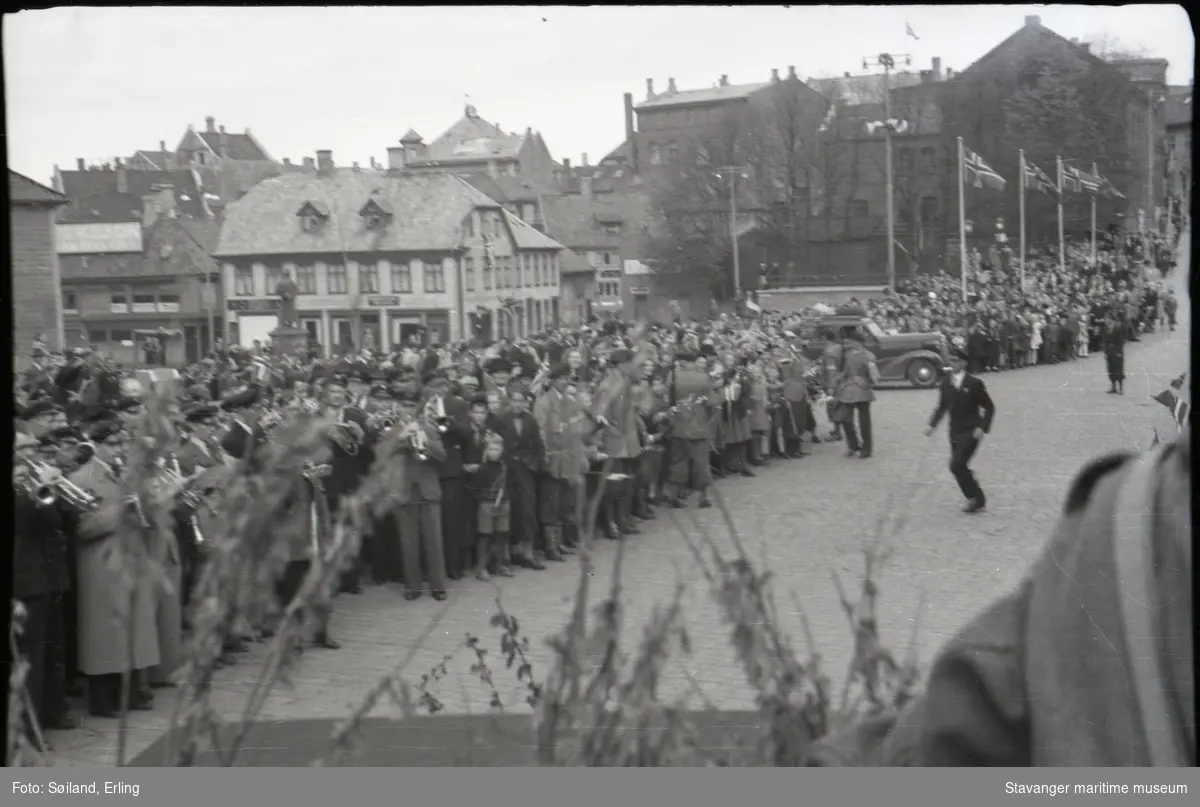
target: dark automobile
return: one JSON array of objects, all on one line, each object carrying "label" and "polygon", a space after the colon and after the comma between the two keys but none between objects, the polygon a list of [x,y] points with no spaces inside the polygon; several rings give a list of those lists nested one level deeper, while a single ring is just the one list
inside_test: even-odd
[{"label": "dark automobile", "polygon": [[882,382],[906,382],[917,388],[931,388],[937,384],[946,365],[948,345],[941,333],[915,333],[887,334],[872,320],[864,315],[836,313],[804,321],[800,335],[805,341],[805,355],[815,361],[822,357],[827,343],[821,334],[827,327],[836,335],[841,328],[852,327],[857,328],[865,347],[874,354]]}]

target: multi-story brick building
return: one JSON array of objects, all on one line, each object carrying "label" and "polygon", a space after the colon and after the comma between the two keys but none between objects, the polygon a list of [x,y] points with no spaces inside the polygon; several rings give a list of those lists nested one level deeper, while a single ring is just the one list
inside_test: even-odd
[{"label": "multi-story brick building", "polygon": [[442,172],[385,171],[338,169],[329,151],[319,151],[315,174],[291,173],[261,183],[227,209],[218,249],[225,287],[227,324],[232,339],[247,344],[266,337],[277,322],[278,301],[274,289],[285,271],[292,274],[301,290],[297,303],[302,325],[327,353],[349,346],[391,348],[422,332],[434,333],[442,340],[459,340],[481,331],[486,335],[524,335],[559,321],[560,245],[454,174]]},{"label": "multi-story brick building", "polygon": [[55,214],[67,201],[61,194],[9,169],[10,208],[10,265],[12,298],[14,363],[19,367],[28,364],[34,339],[41,335],[51,347],[61,350],[65,345],[62,304],[59,292],[59,266],[56,245]]},{"label": "multi-story brick building", "polygon": [[220,334],[220,286],[217,266],[210,253],[215,246],[216,215],[195,167],[166,170],[130,170],[119,160],[113,165],[88,170],[80,160],[77,171],[56,171],[55,182],[69,199],[58,219],[57,236],[67,344],[92,344],[121,360],[137,364],[146,358],[141,348],[142,337],[157,331],[168,363],[177,364],[195,360],[211,349]]}]

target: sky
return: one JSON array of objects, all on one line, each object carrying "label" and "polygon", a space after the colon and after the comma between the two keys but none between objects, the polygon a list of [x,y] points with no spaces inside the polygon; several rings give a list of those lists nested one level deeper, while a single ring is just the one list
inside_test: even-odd
[{"label": "sky", "polygon": [[3,34],[8,159],[13,169],[47,183],[56,164],[67,170],[80,158],[101,162],[142,149],[176,148],[189,123],[202,130],[209,115],[233,133],[250,129],[274,159],[300,160],[328,148],[339,166],[386,159],[386,149],[412,127],[430,143],[462,115],[466,103],[507,131],[539,130],[555,158],[595,163],[624,140],[623,93],[643,101],[648,77],[660,92],[672,77],[680,90],[713,86],[723,73],[735,84],[769,80],[773,67],[785,76],[790,65],[804,78],[864,72],[863,57],[886,52],[911,55],[914,69],[928,68],[936,55],[944,68],[962,70],[1021,26],[1026,15],[1039,14],[1043,24],[1067,38],[1107,39],[1169,61],[1168,82],[1186,85],[1192,78],[1195,42],[1189,18],[1181,6],[994,6],[612,7],[503,6],[485,7],[61,8],[5,14]]}]

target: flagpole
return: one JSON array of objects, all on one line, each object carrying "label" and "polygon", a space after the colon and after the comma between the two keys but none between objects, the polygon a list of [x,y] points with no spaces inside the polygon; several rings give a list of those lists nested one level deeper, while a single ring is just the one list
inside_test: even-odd
[{"label": "flagpole", "polygon": [[1019,279],[1021,292],[1025,292],[1026,229],[1026,202],[1025,195],[1026,179],[1025,156],[1022,148],[1019,152],[1019,172],[1020,176],[1019,199]]},{"label": "flagpole", "polygon": [[[1097,264],[1097,252],[1096,205],[1096,199],[1099,187],[1097,191],[1091,194],[1091,254],[1093,267]],[[1092,165],[1093,170],[1092,175],[1099,178],[1098,167],[1094,161]]]},{"label": "flagpole", "polygon": [[1064,213],[1062,200],[1063,196],[1063,164],[1061,156],[1056,156],[1057,166],[1058,198],[1057,210],[1058,220],[1058,251],[1059,255],[1060,271],[1065,272],[1066,267],[1065,260]]},{"label": "flagpole", "polygon": [[967,263],[965,217],[965,190],[963,138],[958,136],[957,141],[959,201],[959,234],[961,288],[964,302],[967,298]]}]

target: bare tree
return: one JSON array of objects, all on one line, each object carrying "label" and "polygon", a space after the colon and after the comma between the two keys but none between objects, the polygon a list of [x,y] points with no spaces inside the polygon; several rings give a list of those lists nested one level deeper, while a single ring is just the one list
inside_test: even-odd
[{"label": "bare tree", "polygon": [[1115,34],[1111,32],[1100,32],[1080,39],[1080,43],[1089,45],[1090,53],[1108,62],[1148,58],[1152,55],[1149,50],[1140,44],[1123,41]]}]

